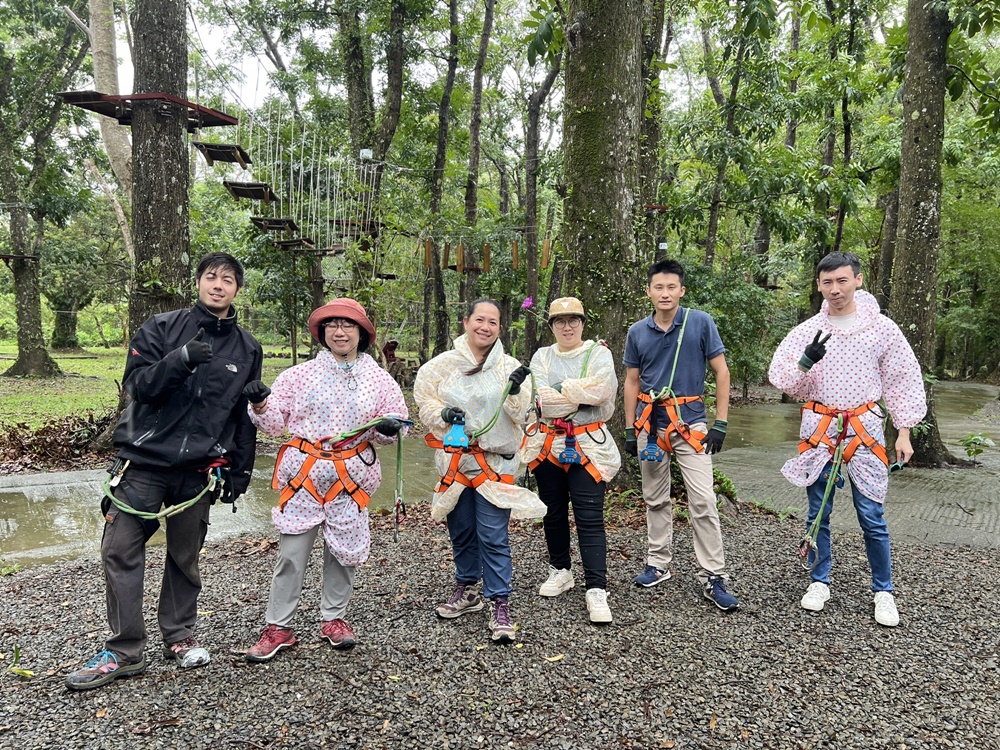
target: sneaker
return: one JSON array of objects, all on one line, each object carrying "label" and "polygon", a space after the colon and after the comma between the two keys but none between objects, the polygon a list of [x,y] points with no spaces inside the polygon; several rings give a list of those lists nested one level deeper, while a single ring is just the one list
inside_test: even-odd
[{"label": "sneaker", "polygon": [[297,640],[291,628],[282,628],[273,624],[268,624],[261,632],[261,638],[254,646],[247,651],[246,660],[252,663],[257,663],[269,661],[281,650],[289,648],[296,644]]},{"label": "sneaker", "polygon": [[604,624],[612,622],[612,615],[609,607],[607,603],[607,595],[606,590],[598,588],[592,588],[587,590],[586,595],[586,602],[590,620],[593,623]]},{"label": "sneaker", "polygon": [[354,647],[355,643],[355,635],[350,625],[344,619],[336,619],[331,621],[324,621],[321,627],[321,637],[329,642],[334,649],[344,650],[348,650]]},{"label": "sneaker", "polygon": [[874,599],[874,616],[877,623],[886,627],[894,627],[898,625],[899,621],[899,615],[897,610],[892,592],[884,591],[875,592]]},{"label": "sneaker", "polygon": [[814,580],[808,587],[801,600],[801,605],[804,609],[815,612],[821,611],[830,597],[830,589],[828,584]]},{"label": "sneaker", "polygon": [[559,569],[549,566],[549,578],[539,587],[539,595],[547,597],[554,597],[572,588],[575,584],[572,573],[569,569]]},{"label": "sneaker", "polygon": [[727,590],[724,579],[720,576],[710,576],[704,586],[703,593],[706,598],[714,602],[717,607],[723,611],[731,611],[737,609],[739,605],[738,599]]},{"label": "sneaker", "polygon": [[146,668],[145,656],[137,662],[120,662],[114,652],[104,649],[88,662],[84,667],[69,674],[65,680],[66,688],[74,690],[84,690],[100,687],[116,679],[135,676],[143,674]]},{"label": "sneaker", "polygon": [[176,643],[164,645],[163,654],[166,659],[179,661],[179,668],[188,669],[202,666],[210,663],[210,656],[207,650],[192,636]]},{"label": "sneaker", "polygon": [[636,584],[645,587],[652,587],[671,578],[671,573],[668,569],[647,565],[642,573],[637,576],[634,580]]},{"label": "sneaker", "polygon": [[489,609],[490,615],[489,624],[492,640],[498,643],[512,643],[515,639],[515,631],[508,601],[498,597],[489,601]]},{"label": "sneaker", "polygon": [[457,583],[449,600],[436,608],[437,616],[444,619],[453,619],[467,613],[482,611],[484,603],[478,592],[472,585]]}]

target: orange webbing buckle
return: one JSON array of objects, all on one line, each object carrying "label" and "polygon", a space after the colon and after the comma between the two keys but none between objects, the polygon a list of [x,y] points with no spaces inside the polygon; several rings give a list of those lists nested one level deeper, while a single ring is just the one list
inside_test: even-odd
[{"label": "orange webbing buckle", "polygon": [[[566,429],[541,423],[538,428],[546,434],[542,447],[537,457],[529,463],[528,468],[532,471],[546,460],[568,472],[571,464],[562,464],[552,451],[552,447],[556,436],[565,435]],[[579,464],[585,468],[595,482],[602,482],[603,478],[597,468],[585,453],[577,445],[576,449],[580,456]],[[583,432],[590,434],[603,428],[605,422],[595,422],[584,425],[574,425],[576,433]]]},{"label": "orange webbing buckle", "polygon": [[[284,452],[290,447],[294,448],[307,455],[297,474],[282,488],[279,498],[279,510],[283,512],[286,504],[299,490],[305,489],[322,505],[333,500],[342,491],[346,491],[363,511],[370,502],[370,495],[352,479],[347,469],[346,461],[371,447],[367,440],[349,449],[323,449],[322,439],[313,444],[301,438],[296,438],[284,444],[278,452],[271,487],[278,491],[278,472]],[[325,495],[320,495],[309,474],[312,468],[318,460],[332,461],[338,478]]]},{"label": "orange webbing buckle", "polygon": [[[425,444],[429,447],[442,450],[453,455],[445,474],[441,477],[435,492],[439,493],[443,492],[456,482],[465,486],[477,489],[485,482],[490,481],[513,485],[515,476],[506,474],[502,475],[497,473],[488,465],[484,451],[477,443],[472,443],[467,447],[453,447],[444,445],[443,440],[428,433],[425,437]],[[471,479],[457,469],[463,455],[473,455],[481,470],[480,474]]]},{"label": "orange webbing buckle", "polygon": [[675,432],[697,452],[703,452],[704,448],[701,441],[707,434],[690,428],[680,417],[677,407],[683,404],[703,401],[701,396],[680,396],[654,401],[650,395],[641,392],[637,395],[639,400],[647,404],[634,425],[636,431],[646,431],[652,438],[654,434],[650,428],[652,412],[654,405],[661,405],[665,407],[669,422],[666,427],[664,437],[660,438],[657,431],[655,435],[656,442],[663,451],[673,452],[669,433]]},{"label": "orange webbing buckle", "polygon": [[869,402],[852,410],[842,409],[832,409],[815,400],[803,404],[802,411],[809,410],[822,416],[812,435],[800,441],[798,449],[800,454],[817,447],[826,446],[832,454],[843,437],[833,440],[826,434],[829,427],[838,414],[843,414],[845,421],[845,430],[847,425],[854,429],[854,436],[848,441],[843,454],[843,461],[848,463],[860,446],[864,445],[888,467],[889,463],[886,448],[870,435],[859,418],[863,414],[876,409],[876,402]]}]

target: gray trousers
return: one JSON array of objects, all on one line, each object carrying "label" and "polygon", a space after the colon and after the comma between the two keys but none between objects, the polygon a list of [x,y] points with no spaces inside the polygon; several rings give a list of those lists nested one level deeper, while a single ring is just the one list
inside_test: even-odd
[{"label": "gray trousers", "polygon": [[[309,559],[320,525],[300,534],[281,534],[279,552],[273,576],[265,619],[267,623],[285,628],[290,627],[297,609]],[[353,592],[356,566],[343,566],[323,543],[323,588],[320,608],[322,620],[327,621],[344,618]]]},{"label": "gray trousers", "polygon": [[[147,542],[160,525],[157,521],[148,521],[121,511],[105,497],[102,507],[106,519],[101,548],[106,585],[107,615],[112,634],[105,646],[124,661],[135,662],[142,658],[147,641],[143,612],[145,556]],[[159,627],[165,644],[177,643],[192,635],[197,615],[197,600],[202,587],[199,569],[199,553],[207,534],[210,509],[210,492],[197,503],[179,514],[166,519],[166,556],[157,611]],[[156,512],[163,506],[174,505],[196,496],[207,484],[204,471],[164,471],[129,468],[115,491],[115,496],[140,510]]]},{"label": "gray trousers", "polygon": [[[697,451],[677,434],[672,432],[672,444],[688,494],[688,504],[695,556],[699,567],[698,577],[704,583],[711,574],[726,577],[723,545],[715,492],[711,456]],[[672,560],[672,516],[670,458],[668,453],[661,462],[640,461],[643,495],[646,504],[649,553],[646,564],[665,569]],[[642,433],[637,442],[640,453],[647,443],[647,433]],[[700,423],[690,427],[704,432],[707,425]],[[660,429],[659,434],[662,439],[666,430]]]}]

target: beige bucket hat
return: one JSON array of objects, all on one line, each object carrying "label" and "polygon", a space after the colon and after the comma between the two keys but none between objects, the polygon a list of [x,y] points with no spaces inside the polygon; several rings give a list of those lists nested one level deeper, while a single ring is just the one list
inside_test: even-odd
[{"label": "beige bucket hat", "polygon": [[564,297],[554,300],[551,304],[548,313],[548,321],[550,322],[558,317],[569,316],[578,316],[586,320],[586,315],[582,304],[580,300],[574,297]]}]

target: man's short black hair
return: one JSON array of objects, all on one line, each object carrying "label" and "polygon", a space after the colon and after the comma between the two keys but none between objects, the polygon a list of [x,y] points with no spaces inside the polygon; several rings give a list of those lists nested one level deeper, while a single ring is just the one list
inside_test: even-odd
[{"label": "man's short black hair", "polygon": [[831,252],[822,258],[817,266],[816,273],[817,279],[821,273],[834,271],[845,266],[850,266],[855,277],[861,273],[861,264],[859,259],[854,253],[842,252]]},{"label": "man's short black hair", "polygon": [[682,265],[677,260],[661,260],[650,265],[647,271],[647,285],[649,285],[653,277],[658,274],[674,274],[678,276],[682,287],[684,283],[685,272]]},{"label": "man's short black hair", "polygon": [[241,263],[234,257],[228,253],[220,252],[214,252],[205,255],[199,262],[196,271],[196,279],[200,280],[205,273],[210,270],[219,269],[229,271],[235,276],[238,288],[242,288],[244,281],[244,269]]}]

